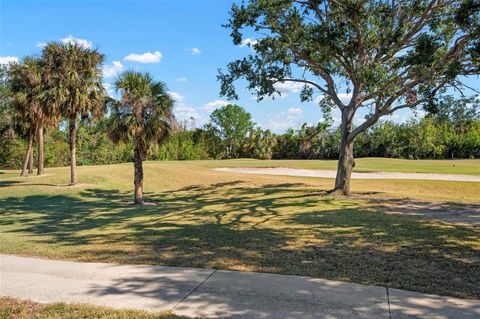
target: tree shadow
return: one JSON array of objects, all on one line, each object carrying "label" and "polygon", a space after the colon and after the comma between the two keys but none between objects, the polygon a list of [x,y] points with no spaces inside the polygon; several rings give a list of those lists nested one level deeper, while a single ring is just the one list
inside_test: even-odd
[{"label": "tree shadow", "polygon": [[310,246],[304,257],[311,261],[316,275],[327,274],[327,278],[344,278],[350,281],[418,291],[422,292],[479,298],[480,294],[480,262],[478,244],[480,237],[480,230],[467,224],[442,223],[436,220],[391,214],[387,214],[375,207],[365,209],[350,209],[305,213],[292,218],[289,222],[296,225],[313,225],[317,231],[314,235],[320,244]]},{"label": "tree shadow", "polygon": [[21,183],[20,181],[0,181],[0,188],[12,186],[17,185]]},{"label": "tree shadow", "polygon": [[[80,191],[79,195],[32,195],[24,197],[9,197],[0,199],[0,225],[6,226],[6,232],[20,234],[26,242],[45,244],[72,258],[92,260],[199,267],[292,274],[379,285],[466,297],[480,297],[480,264],[478,245],[480,230],[470,225],[439,222],[422,216],[406,216],[429,203],[416,202],[416,206],[405,206],[407,199],[396,204],[407,212],[402,215],[389,214],[386,203],[367,200],[361,205],[354,201],[323,196],[306,184],[291,183],[244,185],[242,180],[205,185],[192,185],[168,191],[145,193],[149,201],[155,202],[156,206],[135,206],[131,204],[131,193],[99,188],[90,188]],[[477,205],[444,204],[443,209],[477,209]]]},{"label": "tree shadow", "polygon": [[468,224],[476,226],[480,226],[480,204],[467,204],[451,202],[433,203],[428,201],[414,200],[407,198],[390,198],[386,199],[378,198],[371,198],[367,200],[371,207],[391,214],[398,214],[406,216],[416,216],[421,218],[425,218],[442,220],[447,222],[462,223]]}]

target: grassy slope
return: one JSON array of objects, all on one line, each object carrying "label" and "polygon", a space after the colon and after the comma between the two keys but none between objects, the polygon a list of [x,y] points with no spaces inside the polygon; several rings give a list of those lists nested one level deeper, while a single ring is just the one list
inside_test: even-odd
[{"label": "grassy slope", "polygon": [[[472,209],[480,200],[480,183],[424,181],[354,180],[352,188],[359,194],[353,199],[337,199],[324,196],[321,191],[329,189],[334,181],[325,179],[221,173],[209,170],[213,166],[277,165],[277,161],[149,162],[145,164],[146,177],[145,196],[157,206],[137,207],[131,206],[132,164],[79,167],[81,186],[74,188],[63,186],[68,180],[68,168],[48,168],[46,177],[8,178],[0,181],[0,252],[44,256],[53,258],[202,267],[304,275],[466,297],[480,297],[480,273],[478,269],[480,250],[480,230],[471,226],[385,213],[396,209],[411,213],[431,207],[431,201],[442,201],[446,210]],[[307,166],[314,162],[288,162],[292,165]]]},{"label": "grassy slope", "polygon": [[178,316],[168,313],[158,313],[134,310],[122,310],[83,304],[68,304],[64,303],[42,304],[30,301],[4,297],[0,297],[0,319],[7,319],[11,318],[20,319],[72,319],[85,318],[108,319],[128,319],[132,318],[141,319],[186,319],[188,317]]}]

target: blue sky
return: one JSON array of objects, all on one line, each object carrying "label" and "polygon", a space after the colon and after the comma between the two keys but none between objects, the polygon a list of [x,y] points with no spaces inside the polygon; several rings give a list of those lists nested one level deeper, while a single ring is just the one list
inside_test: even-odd
[{"label": "blue sky", "polygon": [[[232,1],[48,1],[10,1],[0,0],[0,62],[33,54],[39,54],[43,43],[50,41],[81,41],[86,45],[96,47],[106,56],[104,72],[106,86],[113,82],[117,71],[127,69],[150,72],[155,78],[166,82],[177,102],[175,112],[180,120],[195,117],[197,126],[205,124],[212,110],[225,104],[226,100],[219,96],[219,84],[216,79],[217,70],[226,66],[230,61],[248,54],[251,49],[247,46],[241,47],[233,46],[228,30],[220,26],[228,20],[228,14]],[[322,114],[315,102],[301,103],[298,96],[299,88],[297,84],[281,85],[283,96],[274,100],[270,99],[257,103],[254,96],[239,85],[240,100],[235,102],[251,113],[255,122],[265,128],[280,132],[291,126],[295,127],[304,122],[315,123],[322,119]],[[412,116],[412,111],[403,111],[390,117],[393,121],[404,121]],[[480,89],[476,78],[468,83]]]}]

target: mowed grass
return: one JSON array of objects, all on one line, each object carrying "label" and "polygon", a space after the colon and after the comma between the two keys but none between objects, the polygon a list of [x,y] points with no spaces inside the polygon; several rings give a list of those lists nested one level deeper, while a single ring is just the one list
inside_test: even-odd
[{"label": "mowed grass", "polygon": [[[361,172],[393,172],[416,173],[462,174],[465,175],[480,175],[480,160],[411,160],[397,159],[375,158],[358,158],[354,160],[356,164],[354,171]],[[314,169],[337,170],[337,160],[285,160],[263,161],[252,159],[241,159],[237,160],[220,161],[224,167],[235,167],[239,166],[246,167],[283,167],[309,169]],[[204,167],[216,167],[219,161],[202,161]]]},{"label": "mowed grass", "polygon": [[[241,174],[212,171],[213,167],[238,166],[286,166],[283,162],[269,161],[235,160],[231,161],[145,162],[145,198],[156,206],[137,207],[132,205],[133,168],[131,164],[79,167],[79,179],[82,184],[73,188],[64,185],[68,182],[68,168],[48,168],[45,176],[24,178],[14,177],[0,180],[0,252],[62,259],[200,267],[301,275],[480,299],[480,229],[469,224],[455,223],[424,217],[423,213],[453,213],[467,211],[479,212],[480,183],[466,182],[386,180],[352,180],[355,196],[349,199],[330,197],[324,193],[334,185],[332,179]],[[287,161],[295,167],[310,168],[313,164],[321,166],[322,161]],[[464,171],[475,171],[478,161],[466,162]]]},{"label": "mowed grass", "polygon": [[0,297],[0,319],[9,319],[13,318],[18,319],[72,319],[85,318],[108,319],[129,319],[133,318],[138,319],[187,319],[189,317],[179,316],[169,313],[161,313],[133,310],[120,310],[106,307],[102,307],[84,304],[70,304],[62,303],[42,304],[26,300],[22,300],[6,297]]}]

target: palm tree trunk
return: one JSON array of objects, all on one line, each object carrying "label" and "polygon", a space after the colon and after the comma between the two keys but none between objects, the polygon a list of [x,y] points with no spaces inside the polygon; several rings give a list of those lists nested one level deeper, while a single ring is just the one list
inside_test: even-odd
[{"label": "palm tree trunk", "polygon": [[70,185],[73,186],[77,184],[76,167],[76,117],[70,117],[69,122],[69,134],[70,156],[70,164],[71,180]]},{"label": "palm tree trunk", "polygon": [[34,160],[33,153],[33,147],[31,147],[30,150],[29,160],[28,169],[28,173],[31,174],[33,173],[33,164]]},{"label": "palm tree trunk", "polygon": [[44,173],[44,130],[43,121],[41,118],[39,121],[38,131],[38,135],[37,140],[38,138],[38,158],[37,171],[37,175],[43,175]]},{"label": "palm tree trunk", "polygon": [[28,143],[24,159],[24,162],[20,176],[26,176],[27,174],[27,170],[28,164],[30,157],[31,152],[33,143],[33,135],[30,131],[28,139]]},{"label": "palm tree trunk", "polygon": [[134,160],[134,204],[144,205],[143,196],[143,161],[142,156],[139,145],[138,138],[137,137],[135,141]]}]

